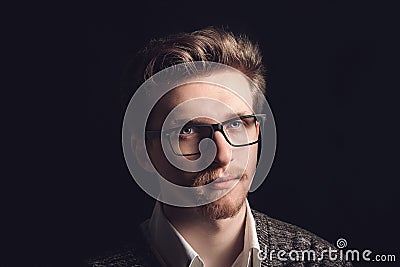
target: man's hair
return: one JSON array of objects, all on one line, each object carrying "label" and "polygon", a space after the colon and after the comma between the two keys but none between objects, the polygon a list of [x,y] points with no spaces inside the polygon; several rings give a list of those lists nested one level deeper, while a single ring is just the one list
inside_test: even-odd
[{"label": "man's hair", "polygon": [[146,48],[138,53],[126,70],[122,82],[122,88],[126,90],[123,96],[124,101],[129,100],[132,95],[141,84],[158,72],[169,67],[182,63],[188,63],[196,61],[208,61],[215,62],[227,65],[240,71],[248,77],[252,81],[255,86],[255,90],[260,90],[264,95],[266,84],[264,74],[265,69],[262,63],[262,58],[260,50],[257,44],[250,41],[248,37],[244,35],[236,35],[221,28],[210,27],[188,33],[179,33],[155,40],[152,40]]}]

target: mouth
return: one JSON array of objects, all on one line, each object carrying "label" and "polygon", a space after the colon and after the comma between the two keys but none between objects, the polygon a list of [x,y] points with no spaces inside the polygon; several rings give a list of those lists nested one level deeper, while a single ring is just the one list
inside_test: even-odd
[{"label": "mouth", "polygon": [[240,179],[240,177],[219,177],[211,182],[211,188],[217,190],[231,189],[233,187],[237,184]]}]

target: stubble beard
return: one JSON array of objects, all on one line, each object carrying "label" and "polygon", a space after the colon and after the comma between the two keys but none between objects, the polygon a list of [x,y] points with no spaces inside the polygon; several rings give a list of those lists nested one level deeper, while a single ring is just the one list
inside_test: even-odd
[{"label": "stubble beard", "polygon": [[[247,174],[243,173],[240,179],[236,185],[230,191],[222,197],[210,203],[202,205],[196,208],[196,212],[200,213],[204,217],[211,221],[231,218],[238,214],[245,202],[247,195],[247,190],[241,190],[244,183],[246,183],[249,178]],[[207,184],[214,180],[216,176],[216,171],[208,171],[201,174],[194,180],[193,185],[195,187],[202,186]],[[200,198],[204,199],[204,195],[200,194]],[[234,196],[238,194],[238,196]],[[233,192],[238,191],[240,192]]]}]

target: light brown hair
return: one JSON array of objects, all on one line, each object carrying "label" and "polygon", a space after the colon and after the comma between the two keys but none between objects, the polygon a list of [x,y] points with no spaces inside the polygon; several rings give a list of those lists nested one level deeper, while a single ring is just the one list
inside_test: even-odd
[{"label": "light brown hair", "polygon": [[[179,33],[151,41],[149,45],[142,51],[138,55],[131,63],[135,70],[133,74],[128,68],[124,76],[130,79],[134,78],[134,83],[123,80],[123,85],[130,87],[130,89],[127,93],[131,96],[134,91],[146,80],[158,72],[169,67],[182,63],[187,63],[195,61],[208,61],[220,63],[234,68],[240,71],[248,77],[259,91],[264,94],[266,85],[264,74],[265,70],[262,61],[261,53],[258,44],[251,42],[247,36],[243,35],[235,35],[231,32],[218,27],[209,27],[189,33]],[[256,92],[253,96],[257,96]]]}]

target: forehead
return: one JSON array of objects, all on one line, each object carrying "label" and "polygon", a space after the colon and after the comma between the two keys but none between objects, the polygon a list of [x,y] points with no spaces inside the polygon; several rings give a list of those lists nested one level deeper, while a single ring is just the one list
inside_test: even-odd
[{"label": "forehead", "polygon": [[[186,101],[198,98],[207,98],[216,100],[224,104],[234,107],[242,105],[252,106],[253,101],[249,82],[245,76],[238,73],[239,72],[226,71],[218,72],[211,75],[202,77],[198,79],[194,78],[188,80],[186,84],[180,86],[171,91],[162,98],[160,102],[162,105],[166,105],[172,108]],[[193,108],[201,108],[197,106],[193,106]]]},{"label": "forehead", "polygon": [[220,104],[221,105],[226,105],[234,109],[236,108],[245,107],[250,108],[252,104],[252,100],[250,96],[250,91],[245,98],[229,90],[230,89],[223,88],[217,85],[199,82],[195,83],[186,84],[174,89],[165,96],[160,102],[160,104],[172,109],[173,108],[183,104],[184,102],[188,104],[188,107],[195,109],[200,109],[204,107],[189,104],[191,102],[195,102],[195,100],[200,99],[204,100],[209,99],[208,106],[209,107]]},{"label": "forehead", "polygon": [[167,119],[168,122],[173,122],[179,120],[189,120],[200,117],[206,117],[214,120],[221,121],[225,120],[238,114],[249,114],[253,113],[252,107],[253,100],[250,88],[250,84],[244,76],[236,73],[228,72],[219,73],[197,79],[192,79],[172,90],[162,97],[153,110],[151,120],[159,126]]}]

